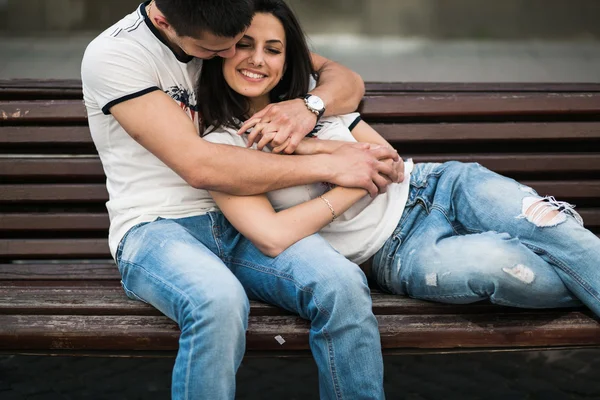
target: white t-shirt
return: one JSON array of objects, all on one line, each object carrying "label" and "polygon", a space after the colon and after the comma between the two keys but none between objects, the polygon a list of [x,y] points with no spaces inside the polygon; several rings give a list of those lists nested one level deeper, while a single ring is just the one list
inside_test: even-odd
[{"label": "white t-shirt", "polygon": [[[387,192],[373,199],[369,196],[365,196],[339,217],[321,230],[320,234],[338,251],[353,262],[360,264],[367,260],[378,251],[392,234],[398,224],[404,209],[408,196],[410,177],[413,165],[411,161],[406,161],[405,166],[405,179],[403,183],[390,185]],[[318,197],[331,189],[331,185],[325,183],[296,186],[267,193],[268,198],[276,211],[286,209]],[[350,132],[360,120],[359,114],[355,113],[342,116],[322,118],[313,132],[314,136],[320,139],[331,140],[356,141]],[[246,147],[247,137],[238,135],[233,129],[221,128],[205,136],[206,140],[211,142]],[[266,147],[263,151],[269,151]]]},{"label": "white t-shirt", "polygon": [[146,3],[94,39],[87,48],[82,63],[82,76],[84,100],[87,109],[90,131],[106,174],[109,199],[107,206],[110,218],[109,245],[113,258],[121,238],[130,228],[139,223],[154,221],[157,217],[178,218],[201,215],[216,208],[208,191],[193,188],[178,175],[138,143],[124,130],[110,113],[111,106],[156,90],[161,90],[170,95],[195,123],[198,130],[198,109],[195,94],[195,89],[203,61],[192,57],[180,58],[170,49],[146,15],[145,9]]}]

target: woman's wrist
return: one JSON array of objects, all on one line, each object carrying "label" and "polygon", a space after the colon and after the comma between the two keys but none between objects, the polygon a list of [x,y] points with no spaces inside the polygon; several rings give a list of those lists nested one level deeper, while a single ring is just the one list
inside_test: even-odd
[{"label": "woman's wrist", "polygon": [[295,154],[302,155],[331,154],[332,151],[327,144],[325,140],[320,140],[316,138],[304,138],[299,144],[296,149]]}]

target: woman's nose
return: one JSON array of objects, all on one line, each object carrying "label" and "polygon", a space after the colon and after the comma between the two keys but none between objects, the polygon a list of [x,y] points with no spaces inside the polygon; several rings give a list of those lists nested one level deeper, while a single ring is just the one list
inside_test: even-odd
[{"label": "woman's nose", "polygon": [[262,66],[264,63],[264,59],[261,52],[260,51],[256,51],[251,55],[249,60],[250,64],[257,66]]}]

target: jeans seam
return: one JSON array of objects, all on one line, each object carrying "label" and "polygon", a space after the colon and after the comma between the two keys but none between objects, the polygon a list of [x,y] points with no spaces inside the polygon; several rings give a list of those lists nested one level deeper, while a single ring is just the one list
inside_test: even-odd
[{"label": "jeans seam", "polygon": [[[124,265],[136,267],[144,271],[148,276],[177,293],[185,299],[194,308],[198,307],[186,293],[181,291],[175,287],[171,285],[166,281],[159,277],[142,266],[136,263],[129,261],[123,261]],[[131,289],[127,289],[134,293]],[[136,294],[136,296],[141,297]]]},{"label": "jeans seam", "polygon": [[448,214],[444,208],[435,204],[434,203],[431,207],[431,209],[435,209],[439,211],[444,217],[456,235],[460,235],[460,233],[456,230],[454,225],[450,219],[448,215]]},{"label": "jeans seam", "polygon": [[569,275],[583,287],[589,295],[593,297],[595,300],[600,302],[600,298],[599,298],[597,293],[595,293],[590,290],[591,288],[584,279],[583,279],[576,273],[570,267],[560,260],[556,258],[545,250],[525,241],[522,241],[523,244],[531,249],[531,250],[546,254],[550,258],[566,273]]},{"label": "jeans seam", "polygon": [[240,260],[232,258],[227,258],[226,261],[236,265],[249,268],[280,278],[287,280],[294,284],[295,287],[304,292],[308,293],[312,296],[319,311],[330,317],[331,314],[325,309],[324,309],[320,303],[317,299],[312,289],[306,287],[298,282],[289,275],[279,273],[275,270],[249,262],[245,260]]},{"label": "jeans seam", "polygon": [[405,222],[409,219],[410,215],[415,209],[417,206],[422,207],[427,214],[429,214],[429,210],[423,199],[416,197],[414,202],[410,205],[406,205],[400,220],[398,223],[396,228],[390,237],[393,238],[397,238],[401,243],[405,237],[402,233],[402,229]]},{"label": "jeans seam", "polygon": [[[311,288],[306,288],[306,287],[298,282],[287,274],[282,274],[273,269],[251,263],[245,260],[240,260],[232,258],[228,258],[228,261],[233,264],[259,271],[279,278],[287,280],[294,284],[299,290],[310,294],[318,310],[329,318],[331,315],[329,311],[323,308]],[[331,339],[327,330],[324,328],[322,329],[329,353],[329,367],[337,398],[342,399],[343,398],[340,392],[339,385],[339,380],[337,376],[337,372],[333,358],[334,358],[334,351]]]},{"label": "jeans seam", "polygon": [[[419,295],[418,297],[414,297],[414,298],[419,299],[424,299],[433,300],[442,298],[446,299],[447,298],[471,298],[474,296],[470,295]],[[490,296],[479,296],[482,300],[487,298]]]},{"label": "jeans seam", "polygon": [[[173,286],[167,283],[166,281],[152,273],[145,268],[138,264],[128,261],[124,261],[123,264],[126,265],[136,267],[142,270],[151,278],[155,280],[159,283],[169,288],[184,298],[188,303],[192,305],[193,309],[197,309],[197,306],[186,293],[181,291]],[[191,369],[188,364],[188,374],[186,374],[185,387],[185,393],[184,398],[188,398],[189,394],[188,390],[189,386],[189,373]],[[196,336],[195,328],[193,328],[193,333],[192,338]],[[190,344],[191,348],[193,348],[193,339]],[[127,289],[130,291],[135,294],[131,289]],[[136,296],[141,298],[137,293]]]},{"label": "jeans seam", "polygon": [[[189,392],[191,372],[192,357],[189,357],[185,382],[185,396],[184,394],[185,399],[189,399]],[[189,353],[193,354],[194,345],[194,341],[197,336],[196,328],[196,324],[192,324],[192,334],[190,342],[190,346]],[[193,313],[196,308],[191,312]]]},{"label": "jeans seam", "polygon": [[[433,296],[423,295],[415,298],[420,299],[428,300],[445,299],[454,299],[469,298],[474,297],[470,295],[441,295]],[[523,304],[515,303],[511,302],[500,299],[494,299],[494,303],[495,305],[515,307],[524,308]],[[490,297],[488,296],[479,296],[483,300]],[[526,308],[533,308],[529,305],[527,305]]]},{"label": "jeans seam", "polygon": [[339,381],[337,377],[337,372],[334,361],[335,357],[335,353],[329,333],[324,327],[323,329],[323,334],[326,340],[329,354],[329,364],[332,381],[336,395],[336,399],[343,399],[339,386]]},{"label": "jeans seam", "polygon": [[219,229],[218,225],[216,222],[212,213],[208,213],[208,215],[211,221],[211,227],[215,243],[217,247],[219,255],[219,259],[224,257],[223,247],[222,247],[220,230]]},{"label": "jeans seam", "polygon": [[412,180],[413,174],[411,174],[411,180],[410,185],[416,188],[422,189],[428,186],[428,182],[430,177],[437,177],[439,178],[444,172],[447,167],[448,166],[443,163],[437,166],[439,167],[435,170],[431,171],[420,180],[419,181],[413,180],[415,181]]}]

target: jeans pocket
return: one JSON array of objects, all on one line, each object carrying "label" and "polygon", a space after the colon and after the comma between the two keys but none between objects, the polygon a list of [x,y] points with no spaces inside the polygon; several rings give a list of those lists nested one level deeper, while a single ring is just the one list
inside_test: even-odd
[{"label": "jeans pocket", "polygon": [[147,304],[149,303],[137,295],[132,291],[127,288],[123,281],[121,281],[121,285],[124,291],[128,298],[132,299],[130,300],[136,300]]},{"label": "jeans pocket", "polygon": [[391,275],[394,265],[397,252],[402,242],[401,238],[394,234],[386,243],[375,256],[371,272],[371,277],[384,292],[393,293],[391,282]]},{"label": "jeans pocket", "polygon": [[129,235],[139,228],[150,223],[151,222],[142,222],[135,225],[129,229],[121,239],[117,248],[117,250],[115,256],[115,260],[118,268],[120,269],[120,264],[121,258],[126,241],[126,240],[129,236]]}]

